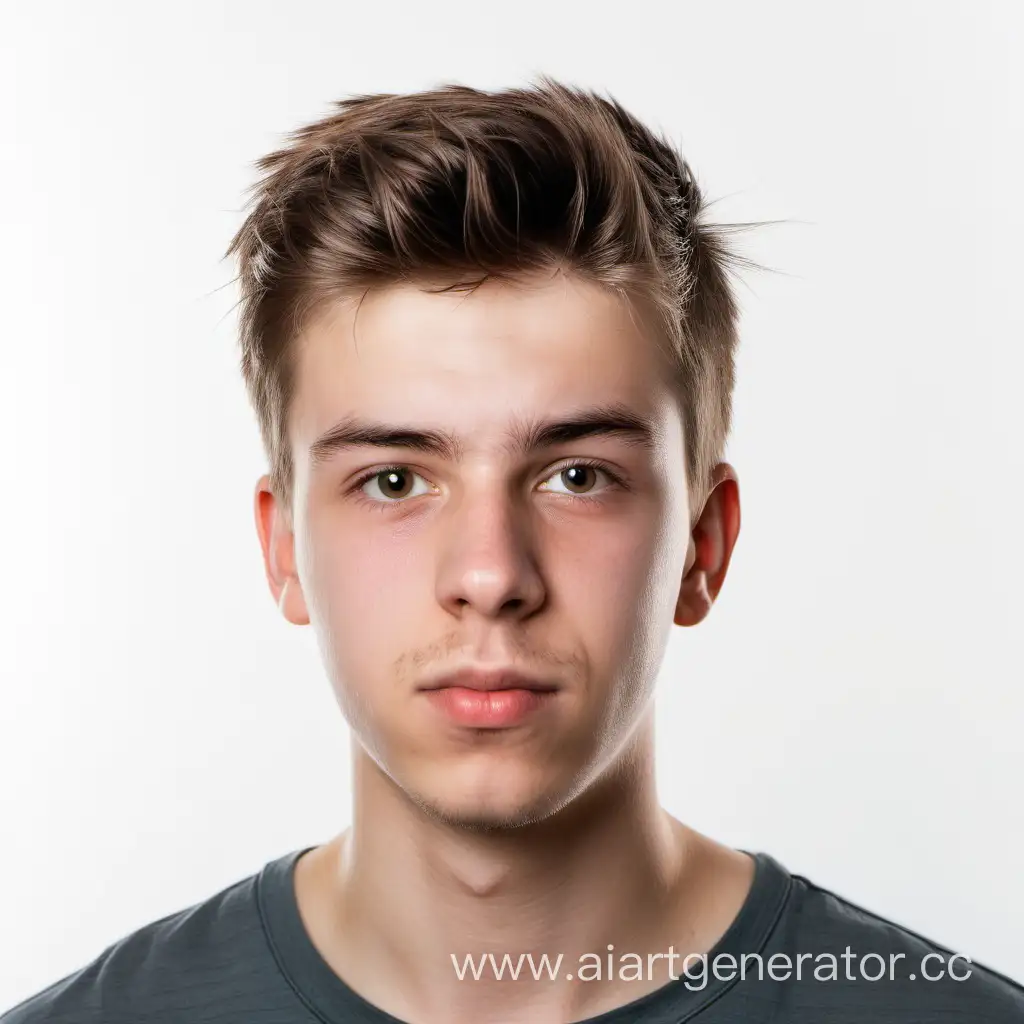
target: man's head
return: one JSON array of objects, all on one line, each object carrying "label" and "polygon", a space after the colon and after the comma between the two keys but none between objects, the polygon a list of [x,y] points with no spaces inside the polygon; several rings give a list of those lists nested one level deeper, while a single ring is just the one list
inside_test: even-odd
[{"label": "man's head", "polygon": [[[340,103],[340,112],[296,133],[290,147],[263,158],[257,203],[228,249],[241,262],[243,370],[271,464],[257,488],[257,521],[271,588],[290,622],[313,624],[338,699],[361,747],[414,802],[437,818],[471,827],[515,826],[546,817],[573,800],[614,764],[649,717],[650,699],[672,621],[686,626],[702,620],[722,583],[740,524],[734,474],[720,460],[729,427],[737,312],[725,273],[734,257],[702,218],[703,201],[687,163],[616,104],[545,79],[539,87],[490,94],[455,86],[417,95],[364,97]],[[514,669],[554,688],[520,717],[474,729],[432,686],[443,674],[463,667]]]}]

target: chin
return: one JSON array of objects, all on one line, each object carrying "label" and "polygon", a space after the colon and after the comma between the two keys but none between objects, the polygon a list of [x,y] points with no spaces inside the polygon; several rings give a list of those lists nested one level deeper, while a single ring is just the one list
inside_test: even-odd
[{"label": "chin", "polygon": [[418,799],[419,806],[433,819],[451,828],[476,833],[510,831],[538,823],[555,812],[550,804],[539,805],[514,805],[502,806],[479,804],[451,804]]},{"label": "chin", "polygon": [[558,811],[569,799],[569,793],[553,779],[541,780],[532,772],[527,777],[512,778],[516,773],[510,768],[503,770],[492,766],[486,776],[455,778],[434,778],[428,787],[407,787],[406,792],[422,811],[435,820],[450,827],[477,832],[512,830],[542,821]]}]

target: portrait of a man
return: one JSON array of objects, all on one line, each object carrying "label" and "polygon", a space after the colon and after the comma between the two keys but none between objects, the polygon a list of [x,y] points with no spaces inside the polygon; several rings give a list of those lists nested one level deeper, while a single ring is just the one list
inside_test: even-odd
[{"label": "portrait of a man", "polygon": [[[289,851],[221,892],[119,939],[87,965],[7,1012],[2,1024],[461,1024],[495,1022],[610,1024],[1022,1021],[1024,992],[1017,983],[795,872],[769,851],[738,849],[682,821],[661,804],[655,773],[655,685],[671,634],[702,627],[726,586],[741,530],[741,473],[727,458],[739,337],[736,273],[745,265],[728,232],[712,223],[699,177],[684,154],[616,99],[545,75],[528,85],[489,90],[457,85],[345,98],[259,161],[260,176],[227,254],[237,265],[240,370],[268,462],[251,502],[265,584],[283,620],[313,634],[336,705],[352,736],[352,820],[329,841]],[[478,963],[516,965],[527,955],[544,973],[481,973]]]}]

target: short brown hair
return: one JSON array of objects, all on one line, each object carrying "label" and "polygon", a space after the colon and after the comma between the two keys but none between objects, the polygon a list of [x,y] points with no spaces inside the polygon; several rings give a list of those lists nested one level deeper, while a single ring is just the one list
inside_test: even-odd
[{"label": "short brown hair", "polygon": [[676,366],[688,483],[700,509],[713,466],[720,461],[730,427],[738,312],[727,272],[748,261],[729,250],[723,229],[750,226],[705,224],[706,203],[688,162],[667,142],[609,98],[541,76],[535,85],[490,92],[454,84],[416,93],[363,95],[334,102],[337,111],[291,133],[288,145],[261,158],[255,166],[266,174],[250,188],[256,200],[225,254],[239,262],[241,368],[270,463],[271,486],[280,501],[291,507],[293,472],[287,425],[294,384],[293,340],[325,304],[377,285],[428,278],[476,282],[561,265],[656,313],[658,338]]}]

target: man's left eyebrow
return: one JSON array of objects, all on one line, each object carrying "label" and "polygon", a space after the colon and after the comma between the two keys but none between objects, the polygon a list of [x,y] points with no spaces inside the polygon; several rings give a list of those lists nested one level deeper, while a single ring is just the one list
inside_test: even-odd
[{"label": "man's left eyebrow", "polygon": [[[503,448],[507,455],[518,456],[590,437],[620,437],[629,444],[654,451],[661,437],[652,421],[625,406],[611,405],[590,408],[556,419],[517,422],[509,432]],[[314,464],[324,461],[336,452],[356,447],[406,448],[456,462],[462,459],[464,448],[459,439],[449,432],[410,425],[387,424],[350,416],[319,436],[310,446],[310,458]]]},{"label": "man's left eyebrow", "polygon": [[505,447],[506,454],[520,455],[591,437],[619,437],[627,443],[653,452],[661,441],[660,432],[652,421],[626,406],[615,404],[584,409],[563,419],[518,423],[510,432]]}]

